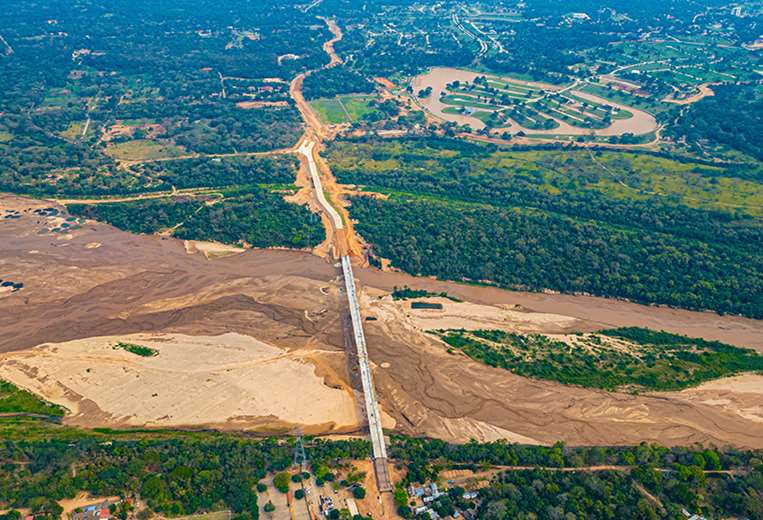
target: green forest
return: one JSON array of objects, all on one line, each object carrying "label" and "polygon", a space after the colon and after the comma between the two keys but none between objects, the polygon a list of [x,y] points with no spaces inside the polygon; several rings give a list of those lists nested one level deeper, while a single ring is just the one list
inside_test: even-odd
[{"label": "green forest", "polygon": [[703,153],[702,142],[709,143],[718,146],[724,146],[751,156],[759,161],[763,161],[763,144],[760,137],[763,133],[763,88],[759,85],[726,85],[713,87],[714,95],[703,99],[694,104],[679,117],[671,130],[673,134],[688,141],[696,152]]},{"label": "green forest", "polygon": [[[206,511],[230,509],[238,520],[260,518],[255,485],[270,473],[291,467],[293,460],[291,443],[275,439],[253,440],[235,436],[203,435],[194,438],[166,435],[164,439],[149,436],[143,439],[101,441],[90,439],[4,442],[0,449],[0,459],[10,462],[0,465],[0,503],[11,508],[30,508],[37,518],[60,518],[61,508],[56,501],[65,498],[73,498],[79,491],[86,491],[95,496],[141,497],[151,511],[171,517]],[[331,441],[312,440],[305,447],[314,468],[344,460],[365,458],[369,452],[369,444],[363,440]]]},{"label": "green forest", "polygon": [[89,204],[70,204],[68,209],[72,214],[106,222],[120,229],[138,233],[155,233],[166,230],[179,239],[216,241],[230,244],[246,244],[252,247],[286,247],[301,249],[313,247],[324,239],[324,231],[319,219],[305,207],[286,202],[282,191],[253,185],[229,191],[221,198],[214,196],[188,197],[172,197],[120,203]]},{"label": "green forest", "polygon": [[373,92],[374,88],[374,84],[362,74],[345,66],[340,65],[330,68],[317,71],[309,75],[304,79],[303,86],[303,94],[306,99],[311,100],[326,97],[331,97],[342,94],[365,93]]},{"label": "green forest", "polygon": [[640,328],[622,328],[602,331],[594,334],[578,334],[561,341],[541,334],[522,334],[493,330],[478,330],[474,331],[454,330],[438,331],[437,335],[451,347],[474,359],[492,366],[503,368],[522,376],[557,381],[561,383],[608,390],[657,391],[679,390],[711,380],[744,372],[763,372],[763,357],[754,351],[721,343]]},{"label": "green forest", "polygon": [[64,410],[59,406],[41,400],[33,394],[16,386],[8,381],[0,380],[0,415],[5,414],[35,414],[59,417],[64,415]]},{"label": "green forest", "polygon": [[[464,502],[463,489],[452,486],[434,507],[439,511],[451,511],[454,505],[476,507],[481,518],[507,511],[515,515],[544,514],[558,507],[584,518],[676,518],[682,507],[716,517],[741,516],[759,518],[763,499],[763,453],[730,448],[664,446],[645,443],[635,446],[567,446],[560,442],[548,447],[500,442],[452,444],[439,440],[391,434],[388,455],[404,477],[398,486],[439,480],[444,469],[483,470],[503,467],[487,487],[480,490],[479,501]],[[169,517],[225,509],[233,510],[236,520],[259,518],[260,512],[256,490],[262,489],[264,480],[293,468],[294,438],[256,439],[244,434],[205,431],[77,429],[46,419],[27,417],[0,417],[0,461],[0,506],[7,509],[30,508],[38,518],[58,519],[62,510],[56,502],[85,490],[95,496],[141,497],[149,510]],[[328,441],[305,436],[304,442],[310,472],[298,476],[327,482],[348,461],[369,458],[371,450],[369,441],[358,439]],[[31,395],[15,412],[34,412],[44,404]],[[649,491],[662,505],[644,504],[642,488]],[[588,466],[617,466],[619,471],[587,472]],[[617,332],[630,338],[641,337],[643,332],[628,329]],[[410,517],[404,492],[399,511],[403,517]],[[558,473],[553,468],[581,468],[580,472]],[[506,467],[529,468],[512,471]]]},{"label": "green forest", "polygon": [[255,157],[198,158],[145,163],[133,166],[129,169],[136,174],[152,180],[154,190],[174,187],[178,189],[206,187],[219,187],[256,184],[290,184],[294,181],[299,161],[292,155],[279,155],[268,157]]},{"label": "green forest", "polygon": [[[393,265],[411,273],[533,290],[547,289],[625,298],[642,303],[659,303],[692,309],[707,309],[756,317],[763,316],[759,295],[763,289],[763,255],[753,244],[763,241],[763,223],[760,212],[763,190],[757,180],[760,170],[736,166],[724,167],[648,154],[615,152],[563,151],[557,149],[505,150],[453,140],[423,138],[419,139],[338,141],[326,153],[340,182],[362,185],[366,190],[390,194],[387,200],[359,196],[352,199],[351,216],[358,221],[357,229],[372,244],[375,255],[391,259]],[[727,201],[736,198],[735,209]],[[652,194],[657,188],[666,194]]]},{"label": "green forest", "polygon": [[[584,518],[611,519],[684,519],[682,509],[705,514],[710,518],[745,517],[760,518],[763,513],[763,454],[730,449],[719,450],[699,447],[667,447],[645,443],[631,447],[569,447],[561,443],[546,447],[511,444],[506,442],[451,444],[440,440],[393,436],[390,455],[395,460],[405,460],[408,472],[404,483],[435,481],[444,469],[483,470],[492,466],[516,466],[530,469],[499,471],[488,487],[479,490],[478,518],[521,518],[527,520],[541,518]],[[445,510],[462,501],[463,489],[451,488],[446,496],[440,499]],[[551,471],[552,468],[581,468],[620,465],[620,471]],[[398,512],[411,513],[404,504]],[[645,495],[644,490],[656,498],[659,504]]]}]

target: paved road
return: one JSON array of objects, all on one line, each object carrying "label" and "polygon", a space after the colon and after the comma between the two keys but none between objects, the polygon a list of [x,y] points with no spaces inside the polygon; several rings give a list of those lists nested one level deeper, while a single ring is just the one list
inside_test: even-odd
[{"label": "paved road", "polygon": [[298,152],[302,154],[308,162],[308,167],[318,201],[325,212],[329,215],[335,230],[343,229],[344,225],[341,217],[334,207],[328,201],[325,196],[315,160],[313,156],[314,142],[306,139],[299,148]]}]

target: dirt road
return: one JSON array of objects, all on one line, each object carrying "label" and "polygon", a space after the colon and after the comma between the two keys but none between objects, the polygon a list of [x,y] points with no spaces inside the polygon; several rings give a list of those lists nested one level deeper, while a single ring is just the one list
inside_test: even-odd
[{"label": "dirt road", "polygon": [[[326,24],[334,37],[324,43],[323,48],[330,58],[329,63],[314,71],[308,71],[295,77],[290,86],[290,93],[306,125],[306,129],[300,146],[309,146],[310,152],[306,156],[303,149],[302,155],[312,174],[313,166],[317,167],[320,182],[323,190],[323,194],[312,193],[323,209],[332,208],[328,213],[336,212],[343,223],[341,227],[333,223],[333,229],[327,229],[327,237],[332,238],[335,245],[335,257],[338,258],[344,254],[349,254],[357,257],[362,255],[364,249],[361,241],[355,232],[346,207],[345,190],[335,179],[328,164],[321,156],[322,142],[333,137],[331,130],[325,126],[305,98],[302,91],[304,79],[312,73],[333,67],[343,62],[334,49],[334,44],[342,39],[343,35],[335,21],[327,18],[320,17]],[[336,222],[335,216],[329,216],[328,223]],[[325,205],[318,199],[319,195],[327,200]],[[306,158],[310,156],[314,165]]]},{"label": "dirt road", "polygon": [[285,148],[261,152],[240,152],[213,154],[189,154],[167,157],[163,157],[150,159],[130,160],[118,160],[120,166],[124,167],[128,167],[141,164],[185,160],[204,158],[218,158],[249,157],[262,157],[287,154],[294,152],[294,148]]},{"label": "dirt road", "polygon": [[205,195],[219,197],[223,197],[218,188],[212,188],[202,187],[168,191],[164,191],[138,194],[130,196],[116,197],[82,198],[62,199],[57,198],[49,199],[52,202],[65,205],[72,204],[103,204],[128,202],[175,197],[188,197]]}]

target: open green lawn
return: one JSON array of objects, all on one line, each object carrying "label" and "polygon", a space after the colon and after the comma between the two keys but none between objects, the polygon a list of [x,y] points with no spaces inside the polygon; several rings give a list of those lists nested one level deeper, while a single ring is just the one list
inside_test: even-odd
[{"label": "open green lawn", "polygon": [[375,111],[375,109],[371,104],[373,96],[355,95],[345,95],[332,98],[322,98],[310,102],[311,106],[318,114],[321,120],[328,124],[338,124],[357,121],[361,120],[364,116]]},{"label": "open green lawn", "polygon": [[598,96],[604,99],[634,107],[635,108],[646,111],[654,115],[670,110],[675,110],[676,106],[669,103],[663,103],[655,99],[628,93],[623,91],[614,89],[610,90],[605,86],[598,84],[586,83],[580,87],[580,91]]},{"label": "open green lawn", "polygon": [[[66,138],[71,140],[75,139],[79,139],[82,135],[83,130],[86,123],[85,121],[72,121],[69,125],[65,131],[61,132],[61,135]],[[88,134],[92,134],[93,129],[92,127],[88,129]]]}]

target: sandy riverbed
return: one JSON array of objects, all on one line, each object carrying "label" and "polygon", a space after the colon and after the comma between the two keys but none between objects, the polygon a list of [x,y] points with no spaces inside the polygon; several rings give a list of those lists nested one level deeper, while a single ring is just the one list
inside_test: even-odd
[{"label": "sandy riverbed", "polygon": [[[170,426],[209,424],[222,428],[260,429],[268,431],[302,421],[315,433],[334,432],[348,420],[346,401],[357,387],[356,367],[346,352],[336,266],[306,252],[248,250],[218,259],[173,238],[131,235],[102,224],[88,223],[65,239],[50,231],[48,220],[30,211],[47,203],[14,197],[0,197],[0,208],[17,207],[22,218],[0,221],[0,277],[24,282],[24,288],[0,299],[0,352],[19,362],[10,377],[52,399],[67,399],[74,413],[66,421],[117,426],[142,423]],[[378,319],[366,322],[368,348],[381,405],[396,430],[454,440],[504,438],[523,442],[585,444],[637,443],[643,440],[675,444],[698,442],[763,447],[763,431],[748,403],[756,395],[745,387],[729,387],[735,397],[693,397],[690,392],[638,396],[577,388],[519,377],[451,353],[423,329],[457,323],[541,332],[583,331],[612,326],[640,325],[761,348],[763,322],[754,320],[639,305],[601,298],[515,292],[452,283],[369,269],[358,269],[364,315]],[[387,296],[395,285],[449,292],[465,302],[446,305],[443,316],[417,313]],[[157,358],[135,359],[109,348],[102,337],[156,341]],[[271,363],[292,382],[288,389],[311,389],[293,401],[269,368]],[[149,405],[144,410],[118,398],[128,394]],[[172,398],[160,373],[179,388]],[[196,397],[198,413],[188,403],[186,393]],[[234,333],[234,345],[217,339]],[[188,391],[181,380],[187,377],[194,383]],[[148,381],[149,393],[135,381]],[[212,385],[206,393],[197,389],[203,384]],[[124,390],[108,387],[113,380]]]},{"label": "sandy riverbed", "polygon": [[[234,427],[245,429],[249,426],[296,424],[328,430],[354,427],[358,421],[353,394],[327,385],[315,372],[315,367],[298,353],[288,354],[281,349],[242,334],[230,333],[214,336],[194,336],[161,333],[96,337],[42,345],[25,351],[9,353],[0,358],[0,377],[35,392],[70,410],[68,423],[83,426],[161,427],[169,425]],[[158,356],[143,357],[115,347],[121,341],[156,349]]]}]

